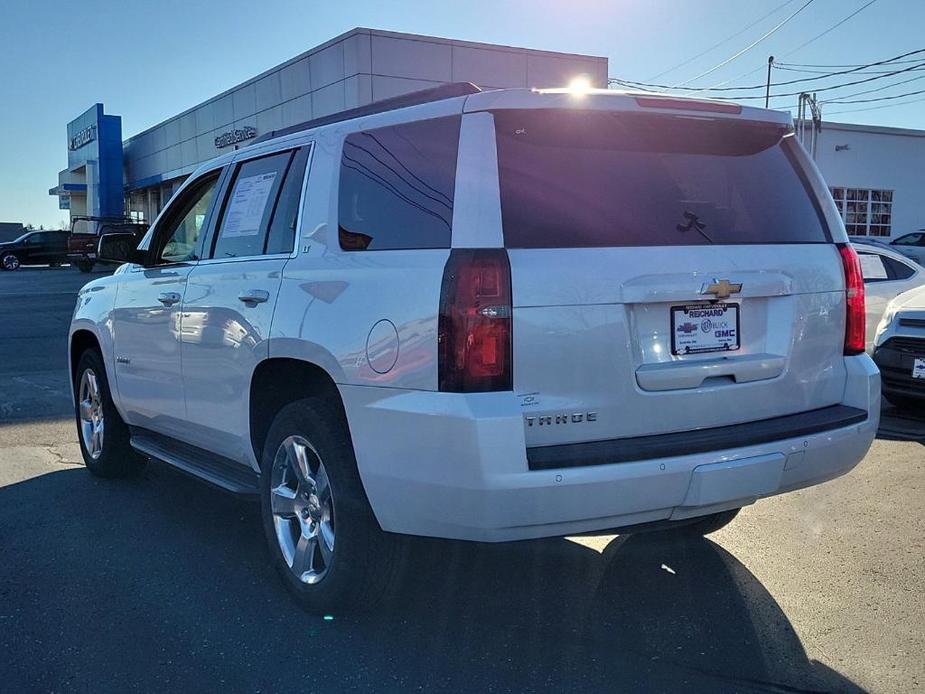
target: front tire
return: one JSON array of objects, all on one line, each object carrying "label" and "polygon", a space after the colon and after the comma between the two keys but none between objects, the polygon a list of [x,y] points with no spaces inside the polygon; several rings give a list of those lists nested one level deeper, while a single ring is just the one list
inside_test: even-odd
[{"label": "front tire", "polygon": [[289,590],[307,611],[316,614],[353,612],[371,608],[387,594],[397,580],[404,547],[403,537],[382,531],[372,512],[359,476],[348,429],[342,413],[331,401],[320,398],[309,398],[287,405],[277,414],[269,430],[261,461],[261,502],[263,526],[274,566]]},{"label": "front tire", "polygon": [[16,271],[20,266],[20,261],[17,255],[13,253],[5,253],[0,259],[0,266],[7,271]]},{"label": "front tire", "polygon": [[86,466],[93,475],[106,478],[136,476],[145,466],[146,460],[131,447],[129,429],[120,416],[113,403],[102,358],[97,350],[92,348],[84,351],[78,362],[74,380],[75,412],[80,448]]}]

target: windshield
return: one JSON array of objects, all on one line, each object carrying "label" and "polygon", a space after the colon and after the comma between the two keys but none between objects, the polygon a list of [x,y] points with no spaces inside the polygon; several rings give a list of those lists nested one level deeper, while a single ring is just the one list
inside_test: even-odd
[{"label": "windshield", "polygon": [[792,148],[797,146],[781,127],[745,121],[594,111],[548,110],[504,110],[495,113],[504,238],[507,247],[583,247],[827,242],[828,236],[818,207],[797,170]]}]

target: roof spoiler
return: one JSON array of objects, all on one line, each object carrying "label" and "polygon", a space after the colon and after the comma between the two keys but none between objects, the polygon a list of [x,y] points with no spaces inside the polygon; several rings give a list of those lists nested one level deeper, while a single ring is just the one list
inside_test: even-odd
[{"label": "roof spoiler", "polygon": [[478,93],[483,90],[471,82],[457,82],[437,86],[373,102],[369,104],[307,121],[284,128],[271,131],[262,135],[249,143],[249,147],[268,140],[321,126],[407,107]]}]

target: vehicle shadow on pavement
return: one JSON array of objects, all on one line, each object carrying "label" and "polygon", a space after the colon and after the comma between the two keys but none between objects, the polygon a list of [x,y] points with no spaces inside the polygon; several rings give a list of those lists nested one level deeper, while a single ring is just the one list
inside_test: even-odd
[{"label": "vehicle shadow on pavement", "polygon": [[139,481],[100,481],[79,467],[53,472],[0,488],[0,680],[7,691],[306,691],[565,691],[860,691],[857,686],[821,663],[809,660],[785,613],[747,568],[713,541],[654,533],[613,539],[602,553],[565,539],[490,545],[428,540],[412,540],[401,589],[375,614],[321,618],[300,612],[277,580],[264,547],[257,505],[215,492],[163,466],[151,465]]}]

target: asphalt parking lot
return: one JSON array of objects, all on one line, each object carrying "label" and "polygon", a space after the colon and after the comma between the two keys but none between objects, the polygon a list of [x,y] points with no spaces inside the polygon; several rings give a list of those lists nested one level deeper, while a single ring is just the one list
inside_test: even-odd
[{"label": "asphalt parking lot", "polygon": [[0,690],[14,692],[229,691],[233,692],[448,691],[468,692],[691,691],[727,692],[908,691],[925,690],[925,421],[885,410],[883,431],[865,460],[850,474],[826,485],[759,502],[709,539],[687,540],[656,534],[491,545],[424,541],[413,542],[402,591],[376,614],[326,619],[306,615],[292,604],[270,567],[254,505],[212,490],[163,466],[151,464],[140,480],[112,482],[92,478],[80,464],[65,368],[66,332],[77,289],[88,278],[73,269],[35,269],[0,274],[0,633]]}]

